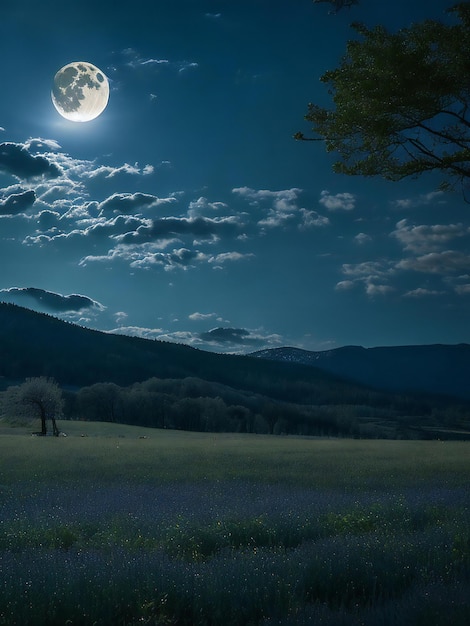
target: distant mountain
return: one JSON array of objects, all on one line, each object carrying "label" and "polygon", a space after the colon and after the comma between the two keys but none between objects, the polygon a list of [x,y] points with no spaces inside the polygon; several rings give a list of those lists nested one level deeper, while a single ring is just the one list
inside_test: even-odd
[{"label": "distant mountain", "polygon": [[448,345],[436,344],[427,345],[366,348],[355,346],[350,346],[324,351],[308,351],[296,348],[286,347],[255,352],[250,356],[280,362],[312,366],[350,381],[373,388],[390,392],[438,394],[469,400],[470,396],[470,344]]}]

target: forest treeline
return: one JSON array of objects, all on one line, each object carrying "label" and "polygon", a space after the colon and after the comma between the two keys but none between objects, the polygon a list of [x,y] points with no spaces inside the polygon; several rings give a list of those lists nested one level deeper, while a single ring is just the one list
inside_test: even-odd
[{"label": "forest treeline", "polygon": [[65,417],[71,419],[112,422],[138,425],[148,427],[207,432],[235,432],[304,435],[308,436],[413,438],[425,436],[419,424],[441,426],[463,419],[464,414],[455,408],[450,412],[443,407],[439,410],[405,397],[383,395],[382,407],[365,404],[345,404],[305,405],[276,401],[271,398],[192,377],[181,379],[162,379],[154,378],[124,388],[113,383],[98,383],[65,394]]}]

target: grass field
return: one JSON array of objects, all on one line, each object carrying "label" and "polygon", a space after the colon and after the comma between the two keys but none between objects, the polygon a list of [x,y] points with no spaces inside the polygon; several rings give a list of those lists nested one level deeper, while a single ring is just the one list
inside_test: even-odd
[{"label": "grass field", "polygon": [[114,624],[253,625],[325,624],[330,625],[466,625],[470,622],[470,500],[470,450],[468,442],[350,440],[175,432],[101,423],[62,422],[67,437],[31,437],[27,428],[0,427],[0,625]]}]

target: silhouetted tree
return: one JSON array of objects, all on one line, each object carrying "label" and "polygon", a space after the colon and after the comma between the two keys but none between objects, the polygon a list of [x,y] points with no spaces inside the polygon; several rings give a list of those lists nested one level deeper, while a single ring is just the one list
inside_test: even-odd
[{"label": "silhouetted tree", "polygon": [[358,0],[313,0],[314,3],[321,3],[325,2],[334,6],[330,11],[330,13],[336,13],[343,8],[347,7],[348,8],[356,4],[358,4]]},{"label": "silhouetted tree", "polygon": [[98,383],[81,389],[78,394],[77,400],[80,412],[86,419],[91,420],[114,422],[120,422],[122,413],[122,389],[117,385],[113,383]]},{"label": "silhouetted tree", "polygon": [[402,29],[394,34],[381,25],[371,29],[362,24],[352,24],[361,38],[347,42],[347,51],[338,68],[325,73],[320,80],[327,85],[335,106],[332,110],[315,104],[309,104],[306,120],[312,123],[313,136],[307,138],[300,131],[294,138],[324,141],[327,152],[339,152],[340,159],[333,166],[334,171],[351,175],[380,176],[392,181],[434,170],[440,171],[445,177],[440,188],[448,188],[456,183],[464,184],[470,176],[470,92],[468,79],[470,72],[470,2],[462,2],[449,10],[458,17],[457,23],[448,24],[435,20],[426,20]]},{"label": "silhouetted tree", "polygon": [[54,379],[45,377],[36,377],[34,378],[28,378],[21,385],[9,387],[4,394],[3,399],[3,410],[6,414],[37,419],[41,420],[41,435],[47,435],[47,420],[52,421],[53,436],[59,436],[59,430],[55,421],[62,417],[64,404],[60,387]]}]

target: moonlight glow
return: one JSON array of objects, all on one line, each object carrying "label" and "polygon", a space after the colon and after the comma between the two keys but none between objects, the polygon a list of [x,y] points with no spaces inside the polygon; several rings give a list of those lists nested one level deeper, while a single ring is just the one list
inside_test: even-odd
[{"label": "moonlight glow", "polygon": [[86,62],[73,62],[61,68],[55,75],[51,95],[54,106],[63,117],[73,122],[86,122],[94,119],[102,113],[107,105],[109,97],[109,85],[106,76],[95,66]]}]

